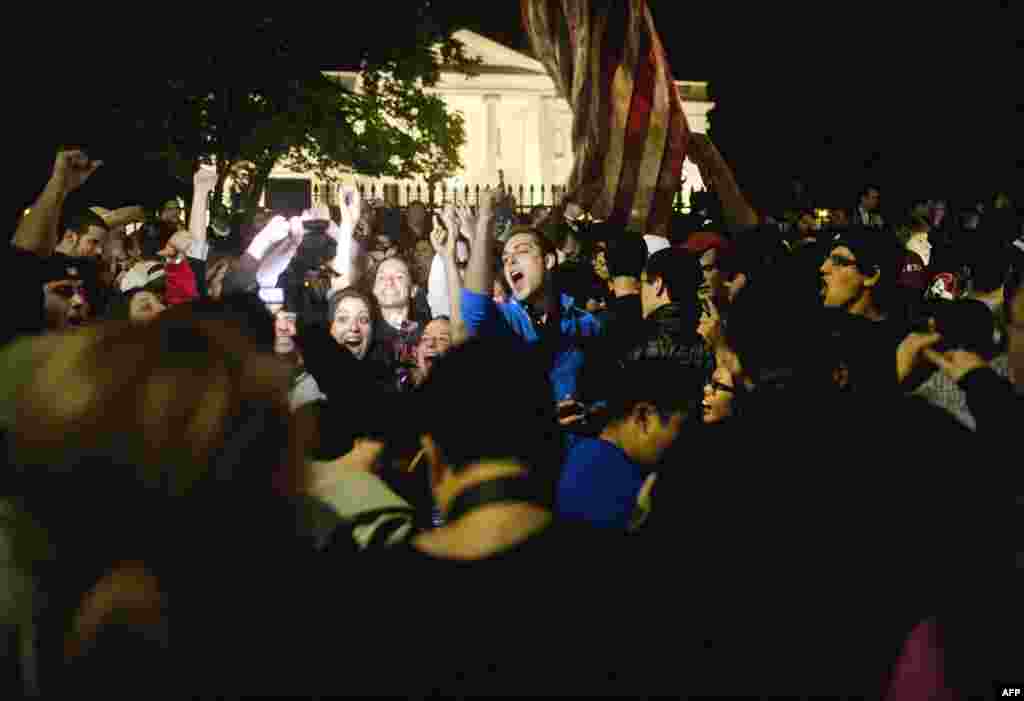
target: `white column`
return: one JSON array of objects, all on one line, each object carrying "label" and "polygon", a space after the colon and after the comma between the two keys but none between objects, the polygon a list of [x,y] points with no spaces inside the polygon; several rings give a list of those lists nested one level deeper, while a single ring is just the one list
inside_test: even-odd
[{"label": "white column", "polygon": [[497,111],[501,96],[494,94],[483,95],[484,102],[486,109],[486,153],[484,175],[489,184],[493,185],[498,182],[499,132]]},{"label": "white column", "polygon": [[555,183],[554,144],[552,138],[555,127],[555,118],[556,98],[552,96],[543,96],[541,100],[541,108],[539,129],[540,177],[540,185],[550,188]]},{"label": "white column", "polygon": [[538,95],[530,98],[525,115],[525,123],[523,132],[525,150],[523,168],[523,180],[525,204],[529,202],[529,189],[532,184],[535,189],[535,199],[539,196],[538,187],[543,176],[543,152],[542,148],[543,126],[543,97]]}]

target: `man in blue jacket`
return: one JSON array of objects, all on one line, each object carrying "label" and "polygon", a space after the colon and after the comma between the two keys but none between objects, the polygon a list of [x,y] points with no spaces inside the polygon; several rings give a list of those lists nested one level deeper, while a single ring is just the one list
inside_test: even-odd
[{"label": "man in blue jacket", "polygon": [[600,322],[592,315],[575,306],[575,301],[557,290],[550,275],[558,262],[554,246],[540,231],[529,228],[514,228],[504,247],[502,255],[502,270],[514,299],[505,305],[493,302],[495,239],[495,193],[488,193],[481,198],[479,215],[474,221],[463,216],[463,235],[473,240],[462,292],[462,312],[468,333],[472,336],[517,336],[539,352],[550,354],[550,378],[557,402],[576,395],[578,375],[585,361],[580,338],[599,336],[602,331]]}]

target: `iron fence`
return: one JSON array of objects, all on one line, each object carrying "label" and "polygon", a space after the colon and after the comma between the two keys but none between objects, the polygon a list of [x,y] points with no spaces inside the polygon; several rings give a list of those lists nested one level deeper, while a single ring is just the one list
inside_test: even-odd
[{"label": "iron fence", "polygon": [[[403,208],[417,201],[428,205],[432,203],[436,207],[451,203],[479,205],[481,194],[493,189],[502,188],[515,199],[515,208],[518,213],[525,213],[535,206],[553,206],[560,202],[566,191],[565,185],[510,185],[449,187],[445,184],[437,184],[432,187],[420,182],[392,183],[371,183],[359,183],[358,189],[364,200],[372,199],[381,200],[392,206]],[[341,186],[314,184],[312,194],[314,204],[324,203],[331,204],[339,203],[341,196]],[[689,207],[682,187],[676,194],[673,206],[678,210],[684,210]]]}]

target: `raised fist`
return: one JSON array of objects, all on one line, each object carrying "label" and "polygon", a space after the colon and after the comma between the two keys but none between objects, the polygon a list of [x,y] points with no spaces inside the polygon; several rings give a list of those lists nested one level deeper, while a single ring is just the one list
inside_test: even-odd
[{"label": "raised fist", "polygon": [[201,166],[194,175],[193,181],[195,188],[207,191],[211,190],[216,186],[217,178],[217,173],[215,169],[209,166]]},{"label": "raised fist", "polygon": [[61,186],[65,194],[70,194],[81,187],[103,163],[102,161],[90,161],[86,153],[79,150],[67,150],[58,152],[55,163],[52,177],[55,182]]}]

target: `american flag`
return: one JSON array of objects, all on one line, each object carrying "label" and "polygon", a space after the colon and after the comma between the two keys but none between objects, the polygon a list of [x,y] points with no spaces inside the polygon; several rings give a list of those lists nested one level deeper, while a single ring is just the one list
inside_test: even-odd
[{"label": "american flag", "polygon": [[524,24],[536,57],[544,64],[562,96],[568,100],[573,113],[574,164],[567,190],[570,198],[595,217],[644,234],[667,234],[674,198],[679,189],[689,132],[678,91],[646,0],[521,0]]}]

